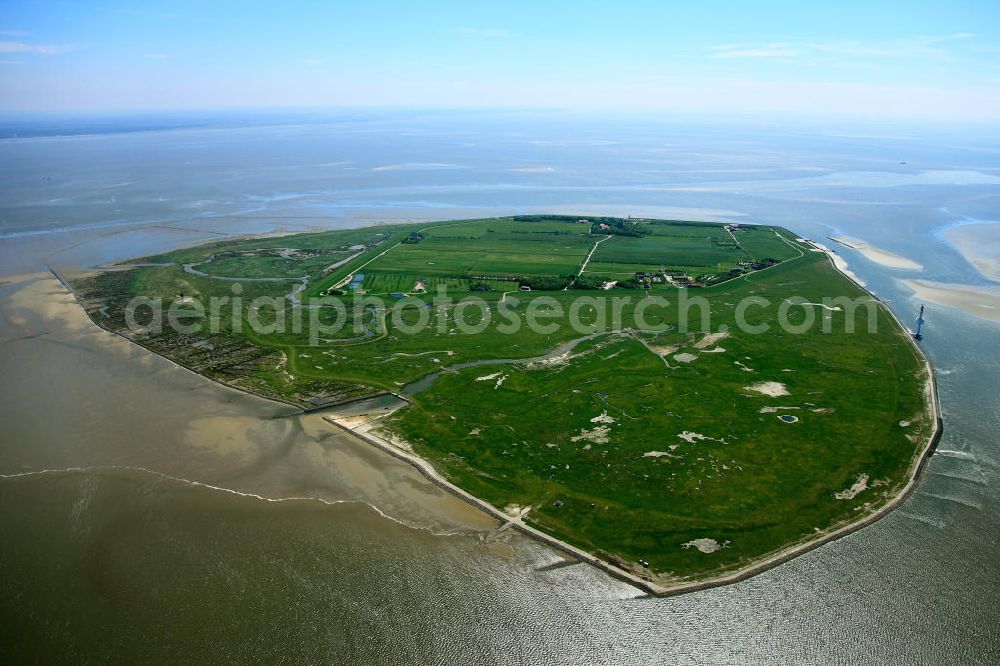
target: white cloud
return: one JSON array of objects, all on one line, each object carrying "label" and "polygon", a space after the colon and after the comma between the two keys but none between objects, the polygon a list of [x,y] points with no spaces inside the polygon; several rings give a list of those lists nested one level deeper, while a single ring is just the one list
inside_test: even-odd
[{"label": "white cloud", "polygon": [[36,44],[30,44],[18,41],[0,41],[0,53],[32,53],[50,55],[60,54],[72,49],[74,45]]},{"label": "white cloud", "polygon": [[23,64],[23,61],[17,60],[13,60],[3,59],[5,60],[0,60],[0,65],[16,65]]},{"label": "white cloud", "polygon": [[165,53],[149,53],[144,55],[144,58],[152,60],[165,60],[170,58],[170,55]]},{"label": "white cloud", "polygon": [[833,56],[883,58],[949,60],[953,55],[940,45],[972,38],[974,33],[962,32],[947,35],[922,37],[903,40],[892,40],[875,44],[849,41],[807,42],[775,42],[764,44],[728,44],[709,47],[713,58],[792,58],[812,56]]}]

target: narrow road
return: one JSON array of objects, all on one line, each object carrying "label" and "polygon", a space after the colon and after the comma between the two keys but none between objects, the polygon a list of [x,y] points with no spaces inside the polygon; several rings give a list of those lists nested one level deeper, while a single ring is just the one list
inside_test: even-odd
[{"label": "narrow road", "polygon": [[607,240],[611,239],[613,235],[608,235],[596,242],[582,264],[578,272],[570,284],[565,287],[564,290],[569,290],[584,271],[594,253],[599,245]]},{"label": "narrow road", "polygon": [[727,228],[726,230],[741,251],[749,257],[751,261],[756,261],[755,257],[743,246],[732,232]]},{"label": "narrow road", "polygon": [[402,243],[397,242],[371,259],[357,267],[336,284],[331,287],[331,289],[339,288],[349,283],[353,278],[355,274],[362,269],[384,255]]}]

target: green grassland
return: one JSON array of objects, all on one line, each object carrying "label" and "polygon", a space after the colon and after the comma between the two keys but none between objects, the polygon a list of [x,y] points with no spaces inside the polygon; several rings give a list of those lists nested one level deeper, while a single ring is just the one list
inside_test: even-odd
[{"label": "green grassland", "polygon": [[466,292],[471,291],[476,286],[482,286],[488,291],[507,291],[518,290],[518,281],[486,278],[477,279],[417,273],[383,272],[366,269],[364,273],[363,288],[367,294],[388,294],[412,292],[419,282],[426,292],[435,293],[442,288],[449,291]]},{"label": "green grassland", "polygon": [[472,241],[460,238],[438,238],[432,233],[416,244],[401,244],[371,264],[371,270],[409,270],[439,275],[478,276],[556,275],[574,273],[595,242],[586,236],[559,236],[555,234],[539,234],[539,239],[494,238],[489,237]]},{"label": "green grassland", "polygon": [[[688,580],[745,566],[785,545],[805,540],[893,497],[905,480],[914,455],[929,433],[921,365],[903,333],[881,309],[877,315],[880,333],[793,335],[778,329],[759,336],[733,332],[706,351],[695,348],[702,334],[672,332],[655,336],[611,334],[579,346],[564,364],[479,366],[441,375],[429,390],[411,397],[412,406],[393,417],[386,426],[403,436],[459,486],[501,507],[511,504],[534,507],[528,522],[577,546],[631,563],[643,559],[662,576]],[[830,294],[821,283],[837,277],[824,261],[811,261],[711,295],[713,323],[733,326],[731,303],[744,296],[763,295],[772,300],[793,295],[811,299]],[[835,497],[863,473],[880,484],[848,500]],[[746,389],[762,381],[782,382],[790,395],[773,398]],[[682,545],[705,537],[727,546],[710,555]],[[678,349],[667,356],[670,368],[643,343]],[[780,288],[777,280],[810,283],[810,289]],[[506,380],[497,388],[495,380],[476,380],[499,371]],[[698,357],[689,363],[673,359],[685,352]],[[842,314],[833,311],[831,325],[836,332]],[[779,420],[782,413],[798,417],[794,424]],[[707,439],[685,440],[683,433],[696,433]]]},{"label": "green grassland", "polygon": [[[550,534],[658,581],[698,580],[747,566],[771,553],[867,515],[900,492],[934,424],[926,401],[924,363],[888,311],[792,234],[769,226],[731,233],[716,224],[660,221],[627,222],[633,235],[604,236],[571,217],[527,216],[372,228],[225,241],[144,258],[141,265],[81,279],[73,283],[94,321],[209,376],[262,395],[310,407],[387,392],[403,393],[410,405],[382,421],[382,432],[405,440],[453,483],[496,506],[532,507],[525,521]],[[652,292],[671,302],[643,308],[644,290],[522,292],[517,285],[542,277],[576,275],[599,240],[586,272],[609,275],[662,270],[675,274],[719,274],[769,257],[781,262],[698,290],[657,283]],[[228,295],[238,283],[242,301],[222,304],[214,329],[207,317],[193,317],[190,333],[129,331],[120,313],[129,296],[160,297],[173,306]],[[854,313],[855,332],[844,330],[850,312],[813,305],[791,307],[793,325],[811,316],[817,324],[801,335],[785,331],[777,323],[777,305],[794,298],[810,303],[841,296],[868,302]],[[578,312],[582,330],[557,317],[544,329],[504,330],[510,319],[555,309]],[[374,302],[358,305],[351,293],[354,275],[363,275],[358,294],[408,294],[395,317]],[[690,291],[702,299],[712,327],[706,331],[682,318],[678,298]],[[747,297],[766,298],[775,306],[747,309],[747,323],[769,326],[765,333],[743,332],[737,325],[737,305]],[[309,325],[250,331],[250,319],[266,325],[298,316],[332,328],[311,338]],[[440,286],[456,299],[474,294],[481,303],[465,309],[432,300]],[[765,381],[780,385],[787,394],[772,398],[751,388]],[[249,302],[258,295],[272,298],[272,305],[251,311]],[[625,298],[617,323],[609,316],[614,298]],[[467,333],[458,323],[481,324],[479,333]],[[695,547],[710,541],[720,547],[712,553]],[[863,477],[868,482],[855,493],[844,493]],[[344,329],[331,330],[343,312]],[[429,293],[413,293],[418,281]]]}]

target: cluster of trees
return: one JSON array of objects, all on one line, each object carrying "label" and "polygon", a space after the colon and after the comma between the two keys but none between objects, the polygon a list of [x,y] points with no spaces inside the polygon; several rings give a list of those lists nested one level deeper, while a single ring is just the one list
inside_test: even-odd
[{"label": "cluster of trees", "polygon": [[572,289],[593,290],[602,289],[605,281],[603,277],[591,275],[580,275],[573,284]]},{"label": "cluster of trees", "polygon": [[589,216],[547,215],[539,215],[517,215],[510,218],[515,221],[524,222],[535,222],[552,221],[578,224],[580,220],[587,220],[594,224],[604,223],[611,226],[626,222],[623,218],[602,216],[595,217]]},{"label": "cluster of trees", "polygon": [[537,222],[550,221],[569,222],[576,223],[579,218],[573,216],[559,215],[516,215],[511,218],[512,220],[520,222]]},{"label": "cluster of trees", "polygon": [[406,238],[401,241],[402,243],[411,244],[419,243],[425,236],[425,234],[421,232],[414,232],[409,234]]},{"label": "cluster of trees", "polygon": [[601,228],[599,223],[592,225],[592,234],[600,234],[633,237],[643,237],[651,234],[652,232],[649,228],[632,223],[628,223],[622,220],[618,220],[615,225],[610,225],[606,228]]},{"label": "cluster of trees", "polygon": [[635,277],[617,281],[615,288],[636,289],[643,289],[647,286],[644,281]]},{"label": "cluster of trees", "polygon": [[569,286],[575,277],[572,275],[560,275],[558,276],[539,276],[525,277],[520,279],[520,285],[529,287],[533,290],[561,290]]},{"label": "cluster of trees", "polygon": [[697,221],[675,220],[652,220],[649,224],[658,225],[681,226],[693,227],[712,228],[718,227],[718,223]]}]

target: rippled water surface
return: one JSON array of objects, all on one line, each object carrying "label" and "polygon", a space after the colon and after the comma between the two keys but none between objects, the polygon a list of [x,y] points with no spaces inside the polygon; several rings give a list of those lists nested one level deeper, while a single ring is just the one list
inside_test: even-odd
[{"label": "rippled water surface", "polygon": [[[833,130],[687,126],[517,114],[356,118],[318,123],[97,134],[0,141],[0,506],[0,651],[16,660],[207,659],[286,661],[642,663],[783,661],[996,662],[1000,659],[999,450],[1000,418],[1000,326],[945,307],[930,308],[925,348],[938,369],[946,432],[917,489],[902,507],[874,525],[737,585],[656,600],[585,565],[563,566],[559,553],[514,534],[496,535],[493,522],[426,482],[416,471],[325,426],[319,415],[294,415],[285,407],[223,388],[93,327],[47,268],[68,272],[226,235],[536,211],[759,221],[783,225],[810,238],[844,233],[921,263],[923,271],[891,271],[842,248],[850,267],[907,322],[917,307],[900,277],[982,285],[987,280],[949,244],[942,230],[964,221],[1000,221],[1000,140],[932,131],[857,137]],[[999,233],[976,236],[1000,245]]]}]

